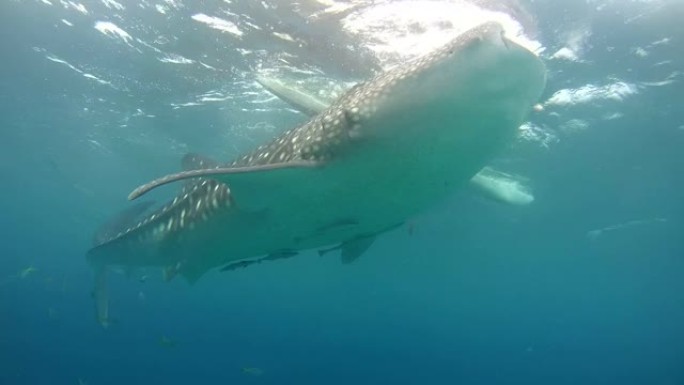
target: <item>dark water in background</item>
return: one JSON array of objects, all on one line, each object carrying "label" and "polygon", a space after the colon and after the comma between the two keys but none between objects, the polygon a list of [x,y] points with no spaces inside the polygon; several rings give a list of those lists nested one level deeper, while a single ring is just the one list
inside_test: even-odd
[{"label": "dark water in background", "polygon": [[[184,151],[199,150],[225,158],[303,119],[279,105],[256,116],[241,98],[189,108],[170,108],[212,88],[222,95],[240,94],[253,56],[231,57],[234,46],[217,44],[218,38],[183,21],[200,9],[206,14],[218,13],[216,4],[198,3],[194,12],[180,8],[169,23],[143,18],[128,20],[129,30],[142,35],[153,21],[162,34],[180,35],[173,48],[189,57],[204,57],[207,64],[221,70],[165,69],[152,56],[124,54],[132,48],[105,43],[89,18],[106,3],[85,3],[91,14],[83,15],[53,0],[52,7],[37,1],[4,1],[0,7],[0,169],[3,182],[0,205],[0,384],[105,384],[180,383],[233,384],[684,384],[684,204],[682,200],[684,159],[683,8],[682,2],[590,2],[536,1],[528,5],[538,24],[538,37],[546,47],[550,78],[545,101],[558,90],[625,82],[635,85],[637,91],[620,99],[610,96],[572,105],[551,105],[532,122],[556,139],[544,147],[537,142],[521,143],[500,161],[531,179],[537,201],[528,207],[504,207],[464,193],[413,220],[413,235],[402,229],[382,237],[357,264],[342,267],[336,258],[320,258],[313,253],[227,274],[210,274],[192,288],[180,281],[163,284],[155,271],[145,283],[119,275],[112,279],[112,310],[117,321],[108,331],[95,323],[90,295],[92,275],[84,257],[96,225],[122,206],[130,188],[151,177],[174,170]],[[568,30],[591,29],[581,52],[581,63],[548,58],[565,44]],[[329,70],[339,77],[362,77],[365,60]],[[89,80],[46,56],[52,55],[111,84]],[[245,38],[245,43],[273,50],[272,44]],[[305,28],[293,17],[287,27],[290,32]],[[353,59],[317,59],[321,66]],[[263,121],[279,122],[272,127],[248,129]],[[59,21],[64,17],[75,25],[69,29]],[[259,13],[251,21],[270,23]]]}]

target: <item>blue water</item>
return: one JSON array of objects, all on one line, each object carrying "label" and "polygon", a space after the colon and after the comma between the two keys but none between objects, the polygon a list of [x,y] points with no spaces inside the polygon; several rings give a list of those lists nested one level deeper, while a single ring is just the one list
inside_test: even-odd
[{"label": "blue water", "polygon": [[[546,48],[542,55],[549,69],[545,111],[531,116],[532,124],[546,139],[521,141],[493,163],[527,177],[536,198],[528,207],[507,206],[464,192],[411,220],[410,226],[382,236],[356,264],[342,266],[336,256],[320,257],[314,252],[229,273],[210,273],[193,287],[180,280],[164,283],[158,273],[111,276],[113,326],[105,330],[96,323],[91,293],[93,274],[84,257],[97,226],[126,205],[125,197],[133,186],[177,169],[182,154],[197,150],[226,160],[305,119],[276,100],[254,103],[249,72],[277,61],[269,54],[291,50],[298,66],[311,66],[341,80],[359,80],[381,66],[365,51],[349,53],[328,42],[345,41],[338,24],[307,24],[286,6],[265,10],[246,0],[229,4],[126,2],[83,2],[85,13],[72,2],[26,0],[0,3],[0,168],[3,184],[0,212],[0,384],[655,384],[684,384],[684,126],[684,27],[684,4],[678,1],[535,1],[524,4],[535,36]],[[190,18],[199,13],[266,26],[315,43],[307,52],[254,32],[235,38]],[[549,102],[563,88],[585,96],[587,86],[597,86],[589,101]],[[92,27],[104,19],[129,32],[132,40],[111,37]],[[195,60],[192,65],[161,63],[161,55],[140,42]],[[581,36],[576,60],[553,59],[553,54],[573,41],[572,36]],[[609,92],[605,85],[627,84],[630,92]],[[252,54],[236,55],[237,49],[252,49]],[[201,98],[210,94],[221,100],[212,102]]]}]

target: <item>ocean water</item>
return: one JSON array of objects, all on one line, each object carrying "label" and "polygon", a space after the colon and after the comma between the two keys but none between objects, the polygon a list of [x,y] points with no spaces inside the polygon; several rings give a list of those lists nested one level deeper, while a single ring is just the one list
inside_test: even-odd
[{"label": "ocean water", "polygon": [[[684,194],[684,2],[679,0],[379,1],[129,1],[5,0],[0,3],[0,169],[3,182],[0,207],[0,384],[633,384],[684,385]],[[462,30],[484,19],[500,20],[508,32],[538,52],[548,68],[548,83],[538,110],[521,129],[520,138],[490,164],[519,178],[534,192],[535,202],[521,206],[493,202],[466,190],[407,221],[408,225],[382,236],[355,264],[342,265],[337,256],[312,253],[225,273],[211,272],[193,286],[178,278],[166,284],[154,269],[110,275],[112,325],[104,330],[96,321],[92,296],[93,273],[84,256],[99,225],[127,205],[126,194],[140,183],[177,170],[185,152],[201,152],[226,161],[307,119],[255,83],[255,74],[286,78],[323,99],[332,99],[352,84],[432,50]],[[155,195],[161,201],[172,193],[168,188]]]}]

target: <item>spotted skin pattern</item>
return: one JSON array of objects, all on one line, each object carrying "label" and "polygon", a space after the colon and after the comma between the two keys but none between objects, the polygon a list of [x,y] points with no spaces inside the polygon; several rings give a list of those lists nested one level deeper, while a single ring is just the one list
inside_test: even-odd
[{"label": "spotted skin pattern", "polygon": [[134,240],[140,242],[160,242],[173,237],[187,230],[193,230],[196,224],[207,220],[218,211],[231,208],[234,203],[228,187],[224,184],[213,180],[204,179],[185,187],[172,201],[110,238],[101,240],[101,245],[135,236]]}]

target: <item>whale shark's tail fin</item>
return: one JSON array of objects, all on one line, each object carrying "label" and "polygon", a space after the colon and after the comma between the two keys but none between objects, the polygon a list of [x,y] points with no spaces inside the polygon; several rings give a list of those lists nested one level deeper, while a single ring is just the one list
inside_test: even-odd
[{"label": "whale shark's tail fin", "polygon": [[96,304],[96,316],[99,323],[106,329],[110,324],[109,311],[109,300],[107,284],[108,259],[96,250],[104,244],[110,241],[136,221],[154,202],[148,201],[143,201],[124,210],[112,218],[99,228],[93,239],[94,248],[89,251],[87,257],[94,269],[95,273],[94,287],[92,293],[93,298]]},{"label": "whale shark's tail fin", "polygon": [[109,313],[109,300],[107,284],[107,267],[104,265],[95,266],[95,283],[93,291],[93,295],[96,305],[96,314],[97,320],[103,328],[107,328],[110,324]]}]

